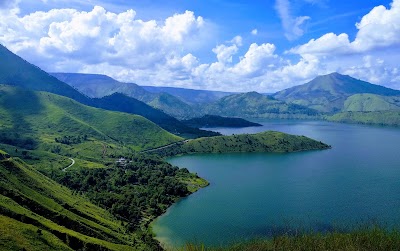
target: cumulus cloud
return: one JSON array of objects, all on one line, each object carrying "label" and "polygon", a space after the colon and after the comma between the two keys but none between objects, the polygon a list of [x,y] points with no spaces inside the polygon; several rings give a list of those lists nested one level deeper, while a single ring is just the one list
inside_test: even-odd
[{"label": "cumulus cloud", "polygon": [[375,83],[384,84],[390,87],[399,88],[400,84],[397,79],[398,72],[397,61],[396,59],[400,53],[400,0],[394,0],[389,8],[382,6],[378,6],[362,17],[361,21],[355,24],[358,31],[353,41],[350,41],[349,36],[345,33],[337,35],[333,33],[326,34],[316,39],[311,39],[308,43],[295,47],[288,51],[289,53],[298,54],[303,57],[315,57],[319,59],[322,65],[324,63],[333,71],[340,71]]},{"label": "cumulus cloud", "polygon": [[[78,72],[107,74],[121,81],[137,83],[143,85],[155,85],[220,90],[272,92],[306,82],[319,75],[335,71],[394,88],[400,88],[400,69],[397,64],[400,53],[400,0],[394,0],[390,8],[379,6],[375,7],[356,24],[358,31],[354,39],[350,40],[349,35],[345,33],[339,34],[329,33],[280,54],[276,45],[265,41],[254,43],[247,37],[236,36],[226,42],[211,46],[209,41],[213,38],[214,27],[210,22],[190,11],[175,14],[163,20],[144,20],[137,18],[135,10],[113,13],[98,5],[89,11],[79,11],[75,9],[55,9],[45,12],[35,12],[21,17],[17,11],[0,12],[0,42],[13,51],[48,71]],[[291,17],[289,0],[277,0],[277,9],[281,10],[282,22],[286,22],[288,37],[295,38],[303,34],[302,25],[308,17]],[[214,52],[215,59],[210,59],[206,62],[199,56],[206,51]],[[258,30],[254,29],[251,33],[256,36]]]},{"label": "cumulus cloud", "polygon": [[289,0],[276,0],[275,7],[281,20],[283,27],[285,31],[285,35],[288,40],[294,40],[300,37],[304,34],[304,30],[302,29],[302,25],[308,20],[311,18],[308,16],[303,16],[293,17],[291,13],[291,6]]}]

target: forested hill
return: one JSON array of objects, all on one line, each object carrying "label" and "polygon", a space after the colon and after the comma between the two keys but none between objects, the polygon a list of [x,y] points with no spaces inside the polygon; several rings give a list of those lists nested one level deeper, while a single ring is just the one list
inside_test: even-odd
[{"label": "forested hill", "polygon": [[304,136],[299,136],[273,131],[267,131],[262,133],[252,134],[246,134],[227,136],[219,136],[207,138],[202,138],[178,143],[170,147],[160,149],[153,152],[164,156],[170,156],[183,154],[204,153],[223,153],[246,152],[260,152],[283,153],[312,150],[318,150],[329,149],[331,146]]}]

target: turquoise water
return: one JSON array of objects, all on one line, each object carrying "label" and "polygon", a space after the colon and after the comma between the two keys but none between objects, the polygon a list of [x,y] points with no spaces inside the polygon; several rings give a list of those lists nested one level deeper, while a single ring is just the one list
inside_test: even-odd
[{"label": "turquoise water", "polygon": [[184,199],[175,204],[152,225],[158,239],[166,245],[176,247],[188,242],[198,242],[213,245],[227,244],[234,241],[258,237],[267,237],[297,229],[312,229],[316,231],[327,231],[365,222],[374,222],[397,227],[400,222],[400,129],[395,128],[340,124],[316,121],[263,121],[263,127],[244,128],[240,129],[218,128],[214,129],[224,134],[253,133],[268,130],[276,130],[293,134],[304,135],[330,144],[333,148],[329,150],[282,154],[255,153],[247,154],[213,154],[184,156],[171,158],[169,162],[180,167],[185,167],[211,182],[211,185]]}]

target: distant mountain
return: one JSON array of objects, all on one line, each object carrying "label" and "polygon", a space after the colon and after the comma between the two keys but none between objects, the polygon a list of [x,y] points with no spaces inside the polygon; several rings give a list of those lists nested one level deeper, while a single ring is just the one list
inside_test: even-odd
[{"label": "distant mountain", "polygon": [[256,92],[250,92],[248,93],[236,94],[221,98],[220,100],[204,107],[203,112],[208,114],[232,117],[251,118],[307,118],[317,116],[318,112],[312,109],[300,105],[287,103],[276,99],[272,97],[263,95]]},{"label": "distant mountain", "polygon": [[400,127],[400,110],[388,110],[386,111],[382,111],[360,112],[342,112],[326,117],[327,120],[335,122],[350,123],[363,124],[376,125],[393,126]]},{"label": "distant mountain", "polygon": [[153,93],[162,93],[162,92],[170,94],[178,98],[187,103],[192,105],[199,104],[204,104],[214,102],[221,98],[234,94],[236,93],[231,92],[210,91],[206,90],[198,90],[182,88],[170,87],[143,86],[142,87],[146,90]]},{"label": "distant mountain", "polygon": [[203,117],[195,118],[187,120],[181,121],[185,124],[192,127],[196,128],[217,127],[242,127],[263,126],[260,124],[251,122],[247,120],[239,118],[224,117],[220,116],[212,115],[204,115]]},{"label": "distant mountain", "polygon": [[199,115],[196,110],[191,107],[191,106],[172,95],[165,92],[155,93],[148,91],[134,83],[123,83],[105,75],[93,74],[67,73],[52,73],[53,76],[77,89],[84,94],[92,98],[99,98],[116,93],[121,93],[144,102],[153,107],[157,108],[174,117],[182,119],[188,118]]},{"label": "distant mountain", "polygon": [[345,100],[349,97],[355,94],[366,93],[376,94],[386,96],[391,96],[400,95],[400,91],[387,88],[379,85],[375,85],[370,83],[353,78],[349,76],[336,73],[332,73],[327,75],[317,77],[313,80],[305,84],[297,86],[278,92],[273,96],[277,99],[315,109],[322,112],[330,113],[334,113],[342,110]]},{"label": "distant mountain", "polygon": [[[71,98],[83,104],[96,107],[97,106],[107,110],[128,112],[129,113],[141,115],[151,120],[163,128],[175,133],[182,135],[190,135],[193,137],[197,137],[207,135],[212,133],[200,130],[194,131],[193,128],[186,126],[179,121],[164,113],[141,102],[140,108],[117,106],[113,103],[115,100],[109,104],[104,101],[96,100],[96,104],[93,99],[82,94],[67,84],[50,75],[36,66],[24,60],[10,51],[0,44],[0,84],[5,84],[20,87],[26,90],[44,91],[60,95]],[[134,98],[124,97],[128,106],[140,102]],[[195,133],[199,133],[199,135],[195,135]]]},{"label": "distant mountain", "polygon": [[144,103],[138,100],[129,97],[123,94],[117,93],[98,99],[94,99],[94,104],[98,107],[110,110],[119,111],[128,113],[137,114],[147,118],[157,124],[161,124],[164,129],[177,135],[184,137],[192,138],[201,137],[221,135],[218,133],[212,132],[190,127],[184,124],[175,118],[168,115],[161,111],[151,107]]},{"label": "distant mountain", "polygon": [[400,96],[384,96],[372,94],[355,94],[346,99],[344,103],[343,111],[360,112],[370,112],[381,111],[400,110]]}]

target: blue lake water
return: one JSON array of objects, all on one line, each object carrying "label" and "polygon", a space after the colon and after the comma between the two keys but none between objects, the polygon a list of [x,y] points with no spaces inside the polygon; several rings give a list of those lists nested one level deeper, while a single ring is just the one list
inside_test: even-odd
[{"label": "blue lake water", "polygon": [[254,133],[269,130],[273,130],[310,137],[332,145],[332,149],[328,150],[282,154],[261,153],[239,154],[206,154],[175,157],[168,160],[171,164],[188,169],[209,181],[211,185],[184,199],[175,204],[162,216],[157,219],[152,226],[157,237],[164,245],[176,247],[188,242],[204,243],[208,245],[223,245],[239,240],[261,237],[268,237],[297,229],[312,229],[316,231],[327,231],[353,225],[372,222],[382,224],[389,227],[399,227],[400,219],[400,129],[396,128],[353,125],[316,121],[288,121],[258,121],[264,126],[237,129],[227,128],[216,128],[212,129],[227,135],[243,133]]}]

